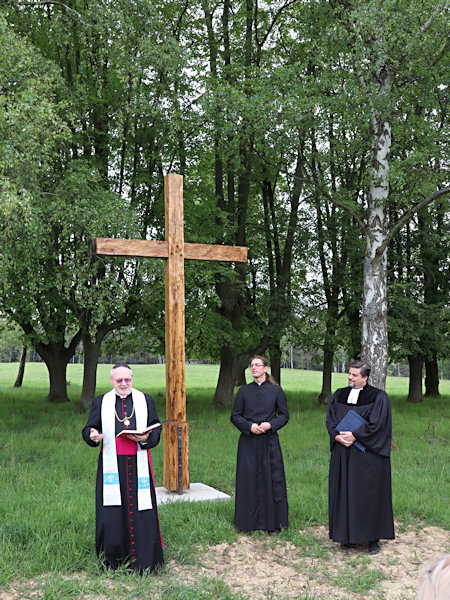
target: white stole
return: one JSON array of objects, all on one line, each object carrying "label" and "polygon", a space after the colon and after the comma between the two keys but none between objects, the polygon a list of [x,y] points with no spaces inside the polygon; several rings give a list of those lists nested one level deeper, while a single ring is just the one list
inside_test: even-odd
[{"label": "white stole", "polygon": [[[103,506],[113,506],[122,504],[121,499],[116,445],[115,426],[115,413],[116,393],[114,389],[103,396],[101,411],[103,439]],[[138,510],[152,509],[152,505],[150,489],[150,479],[147,450],[143,449],[137,443]],[[136,416],[136,427],[138,431],[143,430],[147,425],[148,412],[145,397],[143,393],[133,388],[131,392]]]}]

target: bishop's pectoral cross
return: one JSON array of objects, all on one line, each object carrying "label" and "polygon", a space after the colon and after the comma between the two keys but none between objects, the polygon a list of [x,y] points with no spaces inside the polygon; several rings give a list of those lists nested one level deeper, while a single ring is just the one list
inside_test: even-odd
[{"label": "bishop's pectoral cross", "polygon": [[165,241],[159,241],[99,238],[95,239],[95,254],[105,256],[150,257],[165,258],[165,343],[166,365],[166,420],[163,424],[164,468],[164,487],[171,492],[189,488],[189,451],[188,424],[186,420],[185,359],[185,322],[184,259],[245,262],[247,258],[247,247],[184,243],[183,196],[183,176],[169,173],[165,178]]}]

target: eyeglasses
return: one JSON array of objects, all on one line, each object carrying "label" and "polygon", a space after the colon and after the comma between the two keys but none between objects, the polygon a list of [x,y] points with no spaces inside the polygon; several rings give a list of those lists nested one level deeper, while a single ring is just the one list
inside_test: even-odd
[{"label": "eyeglasses", "polygon": [[250,368],[257,367],[263,367],[266,366],[260,363],[252,363],[250,366]]},{"label": "eyeglasses", "polygon": [[117,379],[114,381],[118,384],[122,384],[122,382],[128,384],[133,380],[130,378],[126,378],[124,379]]}]

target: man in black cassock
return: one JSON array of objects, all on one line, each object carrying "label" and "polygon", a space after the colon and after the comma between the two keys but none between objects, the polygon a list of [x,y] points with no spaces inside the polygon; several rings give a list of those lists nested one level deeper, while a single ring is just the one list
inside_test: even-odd
[{"label": "man in black cassock", "polygon": [[[121,564],[127,564],[129,568],[140,573],[153,571],[163,564],[163,545],[160,531],[153,474],[149,449],[155,447],[159,442],[161,429],[155,407],[150,396],[132,388],[132,371],[128,365],[120,363],[113,367],[110,379],[114,389],[106,394],[95,398],[86,424],[81,433],[87,444],[94,447],[102,445],[98,461],[96,488],[96,555],[104,557],[107,569],[113,573]],[[141,431],[152,424],[159,424],[147,433],[128,434],[116,439],[117,434],[123,430]]]},{"label": "man in black cassock", "polygon": [[[392,504],[390,454],[392,433],[391,412],[389,399],[386,392],[366,384],[372,367],[363,361],[354,361],[349,367],[349,387],[338,389],[332,397],[329,404],[326,423],[330,438],[330,446],[331,454],[329,472],[329,537],[346,548],[359,543],[368,543],[370,554],[377,554],[380,550],[379,539],[395,539]],[[343,417],[352,410],[365,420],[352,431],[339,431],[338,426]],[[360,442],[363,451],[356,446],[355,442]]]},{"label": "man in black cassock", "polygon": [[234,520],[236,528],[240,531],[265,530],[272,535],[278,534],[281,528],[288,528],[288,509],[286,483],[282,454],[277,433],[289,420],[289,415],[286,398],[282,389],[267,372],[268,366],[264,357],[256,356],[252,359],[250,366],[254,382],[241,387],[236,396],[230,420],[241,432],[238,445],[236,479],[235,514]]}]

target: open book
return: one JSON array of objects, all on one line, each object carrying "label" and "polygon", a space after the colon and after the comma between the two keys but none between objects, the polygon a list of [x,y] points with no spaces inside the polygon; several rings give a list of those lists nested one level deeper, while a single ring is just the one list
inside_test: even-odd
[{"label": "open book", "polygon": [[115,436],[118,437],[125,437],[129,435],[141,435],[150,431],[162,425],[161,424],[160,422],[157,422],[141,430],[124,429]]}]

